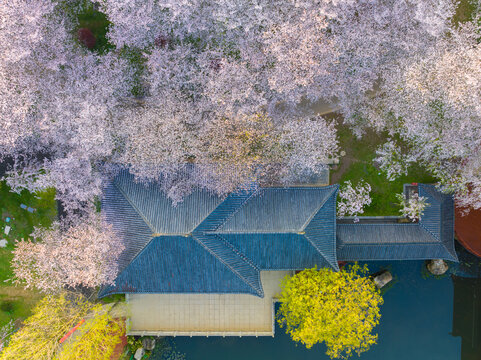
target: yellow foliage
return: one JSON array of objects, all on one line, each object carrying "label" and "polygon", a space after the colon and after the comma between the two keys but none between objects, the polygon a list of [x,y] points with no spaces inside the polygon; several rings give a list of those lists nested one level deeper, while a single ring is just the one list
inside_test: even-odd
[{"label": "yellow foliage", "polygon": [[78,329],[79,333],[63,347],[62,351],[57,358],[59,360],[75,360],[79,359],[94,360],[110,360],[116,346],[121,341],[120,337],[125,333],[124,321],[112,319],[108,312],[102,310],[101,305],[96,305],[92,310],[93,314],[89,316],[89,319]]},{"label": "yellow foliage", "polygon": [[33,311],[33,315],[26,319],[23,327],[12,336],[8,345],[0,355],[0,360],[30,360],[34,359],[43,360],[52,360],[60,348],[59,340],[89,312],[91,306],[84,297],[67,293],[62,293],[58,295],[48,295],[38,302]]},{"label": "yellow foliage", "polygon": [[[0,360],[50,360],[54,359],[61,360],[79,359],[88,360],[109,360],[125,329],[122,321],[112,319],[111,315],[100,304],[96,305],[89,302],[81,295],[64,292],[57,295],[49,295],[42,299],[33,310],[33,315],[26,319],[23,327],[12,336],[8,345],[0,355]],[[60,344],[60,339],[72,329],[82,319],[86,320],[70,337],[66,342]]]},{"label": "yellow foliage", "polygon": [[368,350],[377,340],[377,334],[373,334],[374,327],[379,324],[380,314],[379,306],[384,302],[379,291],[368,277],[362,276],[368,273],[367,265],[361,268],[357,263],[348,269],[335,272],[329,269],[307,269],[291,277],[287,277],[282,281],[281,305],[277,314],[279,324],[286,327],[286,331],[294,341],[303,343],[308,349],[320,342],[325,342],[327,349],[327,355],[333,358],[347,358],[355,353],[359,354]]}]

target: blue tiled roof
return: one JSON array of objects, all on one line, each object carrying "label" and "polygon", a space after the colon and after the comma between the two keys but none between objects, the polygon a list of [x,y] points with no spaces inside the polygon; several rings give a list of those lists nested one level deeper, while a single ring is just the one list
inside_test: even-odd
[{"label": "blue tiled roof", "polygon": [[197,190],[185,197],[182,202],[173,206],[172,201],[165,196],[156,183],[139,183],[134,181],[133,175],[127,173],[123,173],[116,177],[113,184],[134,209],[142,218],[145,223],[149,225],[153,233],[169,235],[170,234],[182,234],[192,232],[202,221],[209,214],[224,200],[208,191]]},{"label": "blue tiled roof", "polygon": [[221,232],[264,232],[277,233],[301,231],[324,203],[331,193],[322,187],[316,188],[307,188],[262,188],[257,191],[245,205],[241,208],[223,225],[217,230]]},{"label": "blue tiled roof", "polygon": [[454,248],[454,204],[452,196],[444,194],[438,191],[431,185],[420,184],[418,188],[420,196],[426,197],[428,205],[418,223],[398,224],[337,224],[337,255],[339,260],[349,261],[362,260],[401,260],[432,259],[436,258],[457,261],[457,257]]},{"label": "blue tiled roof", "polygon": [[272,233],[240,234],[230,234],[219,235],[234,247],[251,259],[258,268],[265,270],[300,270],[317,266],[318,268],[330,266],[329,262],[313,248],[311,244],[304,235],[293,233],[276,234]]},{"label": "blue tiled roof", "polygon": [[332,238],[336,239],[336,211],[337,189],[336,187],[335,194],[325,198],[325,202],[321,208],[316,212],[314,214],[305,228],[305,236],[313,246],[329,263],[330,267],[336,270],[339,270],[338,265],[336,245],[336,241],[333,242],[328,240]]},{"label": "blue tiled roof", "polygon": [[201,245],[190,237],[176,236],[160,236],[152,239],[139,255],[120,273],[115,282],[115,286],[110,286],[103,290],[102,295],[113,293],[204,293],[246,293],[257,294],[254,290],[214,256],[203,249]]},{"label": "blue tiled roof", "polygon": [[125,248],[121,255],[119,262],[119,270],[121,271],[128,265],[136,255],[142,251],[152,238],[152,229],[144,222],[142,217],[137,212],[114,184],[110,182],[104,190],[104,195],[102,203],[102,212],[108,222],[113,225],[113,229],[122,240]]},{"label": "blue tiled roof", "polygon": [[143,185],[134,182],[131,174],[122,173],[106,188],[102,209],[127,246],[122,256],[121,267],[115,285],[103,288],[100,296],[116,293],[246,293],[264,296],[260,278],[260,270],[277,269],[302,269],[313,266],[338,268],[335,253],[335,203],[338,186],[295,188],[253,188],[233,193],[223,199],[204,191],[195,191],[176,208],[154,184]]},{"label": "blue tiled roof", "polygon": [[232,193],[223,198],[201,190],[195,191],[176,207],[170,201],[154,184],[143,185],[134,182],[131,174],[121,173],[105,190],[102,208],[105,215],[126,245],[120,263],[120,271],[115,284],[102,289],[100,296],[116,293],[244,293],[264,296],[259,274],[261,270],[300,270],[313,267],[329,267],[338,271],[338,260],[393,260],[442,258],[456,261],[453,241],[454,235],[454,204],[451,196],[442,194],[431,185],[419,185],[419,194],[426,197],[429,205],[418,223],[396,224],[336,223],[336,199],[338,186],[277,188],[252,188]]}]

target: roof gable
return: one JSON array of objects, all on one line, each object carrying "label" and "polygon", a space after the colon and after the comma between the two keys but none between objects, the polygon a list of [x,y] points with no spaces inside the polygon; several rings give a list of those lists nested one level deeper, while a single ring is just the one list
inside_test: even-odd
[{"label": "roof gable", "polygon": [[318,211],[329,197],[332,196],[332,190],[337,186],[327,186],[325,187],[307,187],[285,188],[261,188],[229,219],[221,226],[216,231],[220,233],[239,232],[258,232],[275,233],[296,232],[303,231],[305,227]]},{"label": "roof gable", "polygon": [[127,172],[123,172],[113,180],[113,184],[123,196],[131,205],[151,230],[153,234],[166,235],[190,234],[202,221],[209,214],[224,200],[210,192],[203,190],[197,190],[186,196],[181,203],[174,205],[170,199],[162,192],[157,184],[153,182],[145,184],[134,181],[134,177]]}]

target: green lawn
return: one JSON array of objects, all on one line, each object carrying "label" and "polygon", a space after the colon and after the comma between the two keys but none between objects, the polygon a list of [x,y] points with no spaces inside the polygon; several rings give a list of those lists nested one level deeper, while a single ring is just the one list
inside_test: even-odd
[{"label": "green lawn", "polygon": [[403,176],[393,181],[388,181],[385,175],[378,170],[372,160],[376,157],[375,151],[377,147],[385,141],[387,136],[369,132],[360,139],[356,139],[347,126],[341,125],[337,127],[341,148],[346,152],[346,156],[342,157],[338,169],[331,172],[331,183],[340,183],[349,180],[354,184],[363,179],[371,185],[372,189],[371,194],[372,202],[370,206],[366,207],[363,215],[368,216],[383,216],[400,215],[399,211],[400,207],[396,203],[396,194],[402,192],[404,183],[418,182],[419,183],[431,183],[437,180],[419,166],[414,166],[410,168],[407,176]]},{"label": "green lawn", "polygon": [[93,4],[89,2],[85,2],[81,12],[77,14],[77,17],[79,25],[78,28],[87,28],[91,30],[96,39],[96,43],[94,48],[91,50],[98,52],[99,54],[103,54],[115,48],[112,44],[109,43],[106,36],[110,23],[107,18],[106,15],[98,11],[94,10]]},{"label": "green lawn", "polygon": [[[0,182],[0,193],[1,237],[11,241],[18,239],[27,238],[33,230],[33,226],[39,226],[48,227],[57,216],[57,210],[56,203],[54,199],[56,190],[52,189],[41,193],[34,194],[24,191],[20,194],[10,192],[10,188],[3,182]],[[11,229],[9,236],[4,234],[5,220],[7,216],[12,219],[10,223]],[[19,207],[24,204],[37,210],[33,214]]]},{"label": "green lawn", "polygon": [[460,0],[456,9],[456,11],[452,19],[453,23],[456,24],[465,23],[474,19],[475,12],[478,6],[477,2],[480,0]]},{"label": "green lawn", "polygon": [[[10,267],[10,263],[15,240],[24,238],[28,238],[32,231],[34,226],[41,226],[48,227],[56,217],[57,213],[56,203],[54,199],[55,191],[51,190],[37,194],[33,194],[25,191],[20,194],[12,193],[9,188],[4,182],[0,182],[0,238],[8,240],[8,244],[6,248],[0,248],[0,326],[2,326],[12,319],[18,321],[22,320],[29,316],[31,309],[41,296],[37,291],[31,290],[26,290],[20,287],[13,286],[12,283],[7,281],[12,278],[13,274]],[[7,236],[4,232],[7,217],[11,218],[10,224],[11,228],[10,234]],[[31,213],[21,208],[19,204],[24,204],[36,209],[35,213]]]}]

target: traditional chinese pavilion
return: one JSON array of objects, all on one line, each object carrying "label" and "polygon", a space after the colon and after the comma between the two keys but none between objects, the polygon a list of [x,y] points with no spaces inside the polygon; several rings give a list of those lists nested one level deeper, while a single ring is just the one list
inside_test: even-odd
[{"label": "traditional chinese pavilion", "polygon": [[454,207],[452,197],[438,192],[433,185],[418,184],[419,195],[427,198],[428,206],[418,223],[374,222],[347,223],[336,220],[336,201],[338,185],[277,188],[273,187],[254,187],[221,197],[202,190],[195,191],[186,197],[183,202],[175,206],[155,184],[137,184],[129,173],[121,173],[106,187],[102,208],[105,215],[125,244],[115,285],[102,289],[100,296],[122,293],[126,295],[131,307],[129,335],[273,335],[273,305],[281,278],[294,271],[316,266],[338,270],[338,261],[440,259],[457,261],[454,249]]}]

